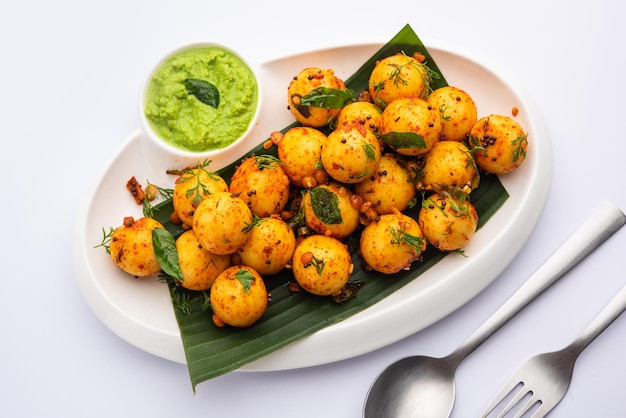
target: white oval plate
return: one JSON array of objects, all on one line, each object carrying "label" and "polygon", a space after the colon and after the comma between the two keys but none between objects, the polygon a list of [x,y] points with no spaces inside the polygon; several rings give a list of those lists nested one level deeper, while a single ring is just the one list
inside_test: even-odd
[{"label": "white oval plate", "polygon": [[[541,216],[550,190],[552,175],[552,150],[550,141],[537,111],[519,87],[515,87],[490,65],[448,47],[434,45],[427,47],[450,85],[458,86],[468,92],[476,102],[480,117],[495,113],[510,115],[513,107],[520,109],[517,119],[528,132],[529,143],[528,158],[518,170],[500,178],[510,196],[503,206],[477,234],[465,249],[465,257],[452,254],[398,291],[368,309],[241,368],[250,371],[284,370],[323,364],[364,354],[397,341],[434,323],[469,301],[493,281],[521,250]],[[144,160],[139,141],[140,131],[129,137],[102,175],[93,192],[79,210],[76,228],[74,255],[77,282],[87,303],[106,326],[123,339],[143,350],[166,359],[185,364],[185,356],[167,286],[154,279],[135,279],[120,271],[102,248],[93,248],[102,241],[102,229],[120,225],[124,216],[141,217],[141,207],[135,204],[125,188],[126,181],[134,175],[142,184],[147,180],[164,187],[173,187],[173,178],[162,173],[151,172]],[[266,139],[272,131],[284,128],[293,121],[286,105],[286,88],[291,77],[308,65],[333,69],[339,77],[346,79],[380,48],[381,44],[372,43],[324,49],[267,62],[258,69],[264,93],[259,122],[240,148],[212,163],[211,168],[216,170],[229,164]]]}]

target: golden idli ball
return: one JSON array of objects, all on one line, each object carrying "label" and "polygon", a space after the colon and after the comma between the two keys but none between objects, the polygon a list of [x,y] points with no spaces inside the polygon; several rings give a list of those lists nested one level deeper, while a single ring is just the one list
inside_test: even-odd
[{"label": "golden idli ball", "polygon": [[390,214],[382,215],[364,228],[360,240],[360,254],[367,267],[385,274],[392,274],[409,268],[412,263],[420,258],[422,252],[426,249],[427,243],[423,236],[422,230],[416,220],[397,210]]},{"label": "golden idli ball", "polygon": [[300,242],[295,249],[292,261],[292,269],[294,277],[299,285],[307,292],[320,296],[327,296],[339,293],[348,281],[353,271],[351,256],[345,244],[334,238],[323,235],[309,235]]},{"label": "golden idli ball", "polygon": [[480,178],[477,166],[474,160],[472,153],[464,143],[455,141],[438,141],[425,156],[425,161],[422,170],[423,176],[417,186],[427,190],[458,189],[469,193],[478,186]]},{"label": "golden idli ball", "polygon": [[372,101],[377,105],[384,108],[393,101],[399,98],[426,98],[428,94],[429,90],[430,79],[428,70],[424,64],[412,56],[408,56],[402,53],[394,54],[377,62],[369,77],[368,88]]},{"label": "golden idli ball", "polygon": [[347,183],[357,183],[364,180],[367,176],[376,172],[381,156],[380,146],[378,140],[372,131],[355,125],[337,128],[329,134],[321,152],[321,161],[328,175],[338,182]]},{"label": "golden idli ball", "polygon": [[201,291],[209,290],[217,277],[220,273],[231,265],[231,255],[224,255],[214,254],[204,249],[196,237],[194,232],[190,229],[182,233],[176,240],[176,247],[178,255],[180,270],[184,280],[179,281],[180,285],[188,290]]},{"label": "golden idli ball", "polygon": [[278,156],[282,164],[283,169],[293,184],[299,187],[305,187],[303,181],[306,179],[314,179],[317,171],[321,170],[320,164],[321,152],[322,147],[327,138],[325,134],[315,128],[309,127],[293,127],[286,131],[278,143]]},{"label": "golden idli ball", "polygon": [[296,244],[296,238],[293,229],[283,220],[278,216],[270,216],[272,217],[262,218],[255,222],[244,245],[238,254],[242,264],[254,268],[260,275],[274,275],[283,269],[291,260]]},{"label": "golden idli ball", "polygon": [[380,120],[382,116],[382,109],[371,102],[361,101],[357,101],[348,104],[341,109],[336,119],[335,126],[337,128],[344,127],[356,124],[362,126],[376,134],[379,132]]},{"label": "golden idli ball", "polygon": [[268,294],[262,277],[253,269],[246,266],[236,265],[226,269],[217,277],[211,289],[210,296],[210,301],[213,312],[213,322],[220,327],[226,325],[243,328],[251,326],[262,317],[268,305]]},{"label": "golden idli ball", "polygon": [[236,194],[247,203],[253,214],[263,218],[271,215],[280,213],[287,203],[289,196],[289,179],[282,167],[282,163],[275,157],[267,155],[258,155],[245,158],[232,175],[229,189],[232,194]]},{"label": "golden idli ball", "polygon": [[223,192],[228,191],[228,186],[225,180],[217,174],[210,171],[207,167],[202,166],[185,170],[175,182],[174,190],[172,196],[172,203],[176,214],[181,221],[187,226],[191,226],[193,221],[193,215],[197,207],[207,195],[217,192]]},{"label": "golden idli ball", "polygon": [[412,180],[411,175],[405,163],[394,154],[385,154],[381,158],[378,168],[374,174],[367,176],[365,180],[354,185],[355,191],[361,198],[365,202],[370,202],[377,213],[382,214],[392,213],[392,208],[396,208],[400,211],[407,209],[416,195],[416,188]]},{"label": "golden idli ball", "polygon": [[380,131],[381,135],[380,139],[401,155],[416,156],[427,153],[440,138],[442,130],[442,119],[440,111],[424,100],[417,98],[401,98],[393,101],[385,108],[382,114]]},{"label": "golden idli ball", "polygon": [[478,120],[470,132],[469,145],[476,148],[474,155],[477,165],[487,172],[495,174],[505,174],[514,171],[522,164],[526,157],[528,145],[527,134],[518,122],[506,115],[491,115]]},{"label": "golden idli ball", "polygon": [[450,86],[445,86],[435,90],[428,96],[427,100],[432,106],[440,111],[442,115],[442,140],[462,141],[466,140],[472,128],[477,120],[477,107],[471,96],[466,92],[458,87]]},{"label": "golden idli ball", "polygon": [[231,254],[241,249],[247,240],[250,228],[253,222],[253,215],[247,204],[241,199],[228,192],[219,192],[207,196],[197,208],[194,215],[192,228],[198,240],[204,249],[216,254]]},{"label": "golden idli ball", "polygon": [[460,198],[453,198],[444,194],[436,193],[425,199],[418,215],[418,220],[424,235],[430,244],[441,251],[453,251],[461,249],[469,242],[476,232],[478,221],[478,215],[474,207],[465,195],[459,194]]},{"label": "golden idli ball", "polygon": [[161,271],[161,268],[155,255],[152,238],[152,231],[156,228],[164,228],[162,224],[152,218],[144,217],[136,220],[132,217],[125,217],[122,225],[117,228],[112,232],[109,245],[109,253],[114,263],[122,270],[136,277],[141,278],[151,276]]},{"label": "golden idli ball", "polygon": [[339,114],[340,108],[331,108],[308,106],[301,106],[301,99],[317,88],[324,87],[340,90],[345,90],[345,84],[340,78],[336,77],[332,69],[323,69],[315,67],[308,67],[300,71],[291,81],[288,87],[288,105],[291,112],[297,121],[306,126],[317,127],[321,127],[326,125]]}]

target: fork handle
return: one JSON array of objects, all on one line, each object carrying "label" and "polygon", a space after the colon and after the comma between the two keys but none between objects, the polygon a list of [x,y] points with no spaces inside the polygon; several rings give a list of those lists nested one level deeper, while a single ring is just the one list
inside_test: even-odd
[{"label": "fork handle", "polygon": [[558,249],[503,305],[472,334],[447,358],[452,361],[459,363],[526,306],[577,264],[613,234],[623,226],[626,221],[626,216],[617,206],[610,202],[604,202]]},{"label": "fork handle", "polygon": [[619,292],[600,313],[582,332],[577,339],[565,349],[577,357],[585,348],[623,313],[626,309],[626,285]]}]

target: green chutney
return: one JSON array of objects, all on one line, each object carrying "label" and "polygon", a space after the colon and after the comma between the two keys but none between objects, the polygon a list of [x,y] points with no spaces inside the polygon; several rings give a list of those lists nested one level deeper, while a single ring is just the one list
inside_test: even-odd
[{"label": "green chutney", "polygon": [[[258,97],[258,87],[256,78],[250,69],[241,59],[225,49],[213,46],[188,49],[176,53],[155,70],[146,90],[144,111],[151,127],[161,139],[175,147],[186,151],[201,152],[223,148],[237,140],[249,127],[256,112]],[[207,81],[215,86],[219,92],[219,105],[215,107],[206,104],[188,92],[184,81],[191,78]]]}]

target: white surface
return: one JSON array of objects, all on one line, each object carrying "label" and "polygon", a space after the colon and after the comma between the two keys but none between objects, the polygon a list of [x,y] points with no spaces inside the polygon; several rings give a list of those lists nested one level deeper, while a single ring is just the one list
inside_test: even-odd
[{"label": "white surface", "polygon": [[[481,112],[480,117],[496,113],[508,114],[513,105],[520,110],[516,120],[525,128],[529,138],[537,138],[523,165],[514,173],[500,178],[510,198],[464,249],[465,256],[454,255],[447,257],[415,280],[367,310],[243,367],[247,371],[273,371],[320,365],[361,355],[397,341],[422,329],[447,315],[474,297],[493,281],[522,248],[540,217],[549,194],[553,160],[551,143],[539,112],[526,98],[525,92],[518,90],[488,68],[458,51],[431,45],[429,51],[451,85],[460,86],[471,94]],[[77,213],[74,261],[79,287],[94,312],[116,334],[137,347],[170,360],[185,363],[183,347],[169,297],[167,286],[156,279],[135,280],[117,268],[102,249],[93,247],[102,240],[102,229],[120,225],[124,216],[142,217],[141,206],[136,205],[123,186],[129,178],[147,179],[163,187],[173,188],[175,177],[163,174],[167,168],[181,168],[187,165],[155,165],[151,154],[146,154],[142,141],[146,139],[145,133],[137,132],[131,135],[93,187],[93,193]],[[211,167],[216,170],[233,162],[269,137],[269,132],[283,128],[294,121],[285,104],[285,95],[271,92],[283,92],[286,83],[303,68],[313,65],[333,69],[345,79],[378,50],[382,44],[360,44],[311,51],[259,65],[260,84],[269,92],[260,103],[262,119],[234,149],[212,157]],[[389,328],[388,323],[400,324]]]},{"label": "white surface", "polygon": [[[390,5],[372,2],[358,7],[349,2],[249,2],[249,12],[238,2],[104,2],[97,4],[65,0],[4,3],[0,7],[2,149],[0,157],[6,200],[2,206],[3,232],[4,296],[0,308],[0,353],[1,415],[15,417],[62,416],[198,416],[359,417],[367,388],[382,368],[400,357],[415,354],[446,355],[489,316],[605,198],[626,209],[624,185],[626,145],[621,133],[626,64],[616,48],[626,40],[626,30],[621,21],[626,8],[617,0],[596,2],[530,1],[512,4],[493,0],[435,2],[397,1]],[[273,53],[277,56],[309,47],[387,39],[408,21],[426,43],[440,39],[477,52],[515,77],[528,89],[544,116],[554,149],[554,173],[552,190],[544,212],[528,244],[498,279],[476,298],[435,325],[390,346],[350,360],[293,371],[250,373],[237,371],[200,385],[194,397],[185,366],[144,352],[116,336],[93,314],[76,285],[72,261],[73,229],[78,208],[111,158],[117,153],[128,135],[139,126],[136,102],[141,81],[153,63],[166,51],[184,42],[204,38],[229,45],[254,60]],[[499,386],[518,365],[537,352],[560,348],[570,342],[626,282],[622,269],[626,232],[622,230],[466,359],[457,372],[457,398],[452,417],[477,417]],[[626,317],[620,317],[580,356],[568,394],[550,417],[622,417],[626,409],[623,399],[623,377],[626,372]]]}]

